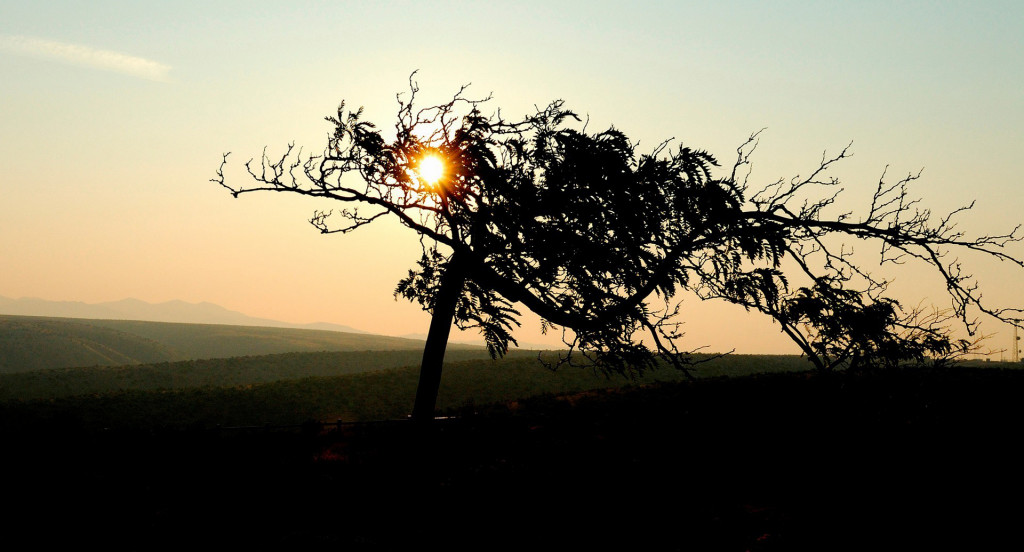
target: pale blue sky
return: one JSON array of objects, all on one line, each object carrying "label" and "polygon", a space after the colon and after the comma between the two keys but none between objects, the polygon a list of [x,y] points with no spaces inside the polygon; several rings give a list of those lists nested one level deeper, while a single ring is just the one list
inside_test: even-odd
[{"label": "pale blue sky", "polygon": [[[835,151],[852,141],[855,156],[837,170],[854,199],[868,193],[886,164],[894,176],[925,168],[918,191],[939,211],[977,197],[979,204],[964,226],[980,232],[1010,228],[1023,220],[1020,150],[1024,142],[1024,4],[1015,2],[520,2],[497,7],[479,2],[0,2],[0,260],[0,296],[94,302],[121,299],[209,301],[251,314],[297,322],[330,321],[390,335],[426,331],[426,316],[413,305],[392,300],[393,286],[418,255],[415,236],[387,224],[348,236],[321,237],[305,222],[313,208],[332,206],[280,196],[233,199],[209,182],[224,150],[241,162],[268,144],[272,151],[292,141],[318,152],[328,128],[322,119],[342,100],[366,106],[368,117],[390,128],[397,94],[416,68],[424,99],[442,99],[467,82],[479,97],[494,92],[493,106],[512,116],[559,97],[591,118],[591,129],[613,124],[651,147],[668,136],[710,151],[727,164],[746,135],[766,126],[755,164],[754,180],[766,182],[808,171],[826,150]],[[688,345],[753,352],[786,350],[771,328],[728,309],[693,304]],[[986,298],[1024,304],[1017,280],[984,264]],[[899,278],[907,291],[941,296],[941,286],[910,272]],[[528,342],[542,340],[529,319],[519,337]]]}]

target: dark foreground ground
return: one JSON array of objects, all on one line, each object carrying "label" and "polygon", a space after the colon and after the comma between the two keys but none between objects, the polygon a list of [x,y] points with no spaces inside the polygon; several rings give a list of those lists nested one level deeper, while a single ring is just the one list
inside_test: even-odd
[{"label": "dark foreground ground", "polygon": [[822,550],[1020,549],[1024,528],[1024,452],[1024,371],[958,369],[828,377],[795,374],[708,381],[522,402],[439,423],[426,431],[404,424],[372,424],[332,431],[195,431],[87,434],[60,432],[4,435],[2,541],[40,550],[65,546],[110,550],[403,550],[415,547],[431,550]]}]

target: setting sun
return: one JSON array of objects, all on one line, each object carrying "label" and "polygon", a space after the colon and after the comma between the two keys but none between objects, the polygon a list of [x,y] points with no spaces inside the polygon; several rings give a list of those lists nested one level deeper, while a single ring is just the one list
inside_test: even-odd
[{"label": "setting sun", "polygon": [[435,185],[444,175],[444,163],[437,155],[431,154],[421,159],[419,163],[418,172],[419,176],[429,185]]}]

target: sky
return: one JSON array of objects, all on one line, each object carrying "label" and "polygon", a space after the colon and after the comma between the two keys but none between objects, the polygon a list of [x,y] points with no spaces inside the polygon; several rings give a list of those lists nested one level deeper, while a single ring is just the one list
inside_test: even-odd
[{"label": "sky", "polygon": [[[591,130],[614,125],[650,148],[666,139],[710,151],[728,168],[743,140],[763,128],[751,179],[765,184],[813,170],[825,151],[836,152],[849,144],[854,155],[834,171],[846,183],[850,209],[857,210],[888,166],[889,176],[924,171],[915,189],[937,213],[977,200],[961,227],[975,233],[1003,232],[1022,222],[1021,166],[1024,123],[1024,4],[1016,1],[842,2],[346,2],[82,2],[0,2],[0,297],[97,302],[122,299],[208,301],[249,315],[299,323],[332,322],[390,336],[426,332],[429,316],[413,304],[393,299],[394,287],[420,255],[416,235],[394,223],[378,223],[348,235],[321,236],[307,221],[314,210],[334,207],[308,198],[252,194],[235,199],[211,181],[224,152],[232,152],[228,175],[241,184],[240,163],[263,152],[281,152],[290,141],[314,153],[323,149],[330,126],[323,119],[343,100],[386,129],[393,126],[397,93],[405,91],[414,70],[423,102],[447,100],[462,84],[510,117],[557,99],[590,118]],[[797,352],[774,325],[739,308],[691,301],[684,304],[684,347],[744,353]],[[975,266],[986,298],[1003,305],[1024,305],[1020,273],[982,260]],[[906,303],[949,304],[933,273],[901,266],[893,291]],[[526,315],[516,337],[524,343],[557,344],[557,335],[541,335],[538,319]],[[995,347],[1009,346],[1008,328],[988,323]]]}]

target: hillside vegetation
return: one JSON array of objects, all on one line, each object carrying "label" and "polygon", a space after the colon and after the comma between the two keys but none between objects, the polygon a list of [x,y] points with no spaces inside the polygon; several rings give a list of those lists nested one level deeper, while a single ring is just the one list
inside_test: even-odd
[{"label": "hillside vegetation", "polygon": [[[0,315],[0,374],[45,369],[91,366],[116,366],[202,359],[265,355],[278,353],[332,351],[422,351],[422,341],[395,337],[317,330],[207,324],[191,324],[139,321],[55,318]],[[451,350],[483,349],[453,343]]]},{"label": "hillside vegetation", "polygon": [[[419,362],[421,352],[412,350],[393,351],[358,351],[294,353],[167,362],[137,365],[64,368],[0,374],[0,400],[52,399],[78,395],[93,395],[127,391],[166,391],[196,388],[222,388],[245,387],[272,382],[317,377],[332,377],[414,366]],[[490,359],[485,350],[453,350],[448,357],[452,361]],[[523,353],[513,353],[512,358]]]},{"label": "hillside vegetation", "polygon": [[[404,418],[410,411],[417,383],[419,352],[411,351],[297,353],[130,366],[57,369],[0,375],[0,412],[8,427],[66,424],[92,429],[126,427],[136,428],[299,424],[313,420],[373,421]],[[685,374],[667,367],[631,379],[606,375],[587,368],[564,368],[553,372],[537,359],[538,351],[513,351],[502,360],[490,360],[482,350],[457,350],[448,352],[438,405],[439,409],[458,412],[481,405],[512,402],[528,397],[685,380]],[[796,356],[735,355],[702,364],[696,374],[700,378],[807,370],[807,362]]]}]

